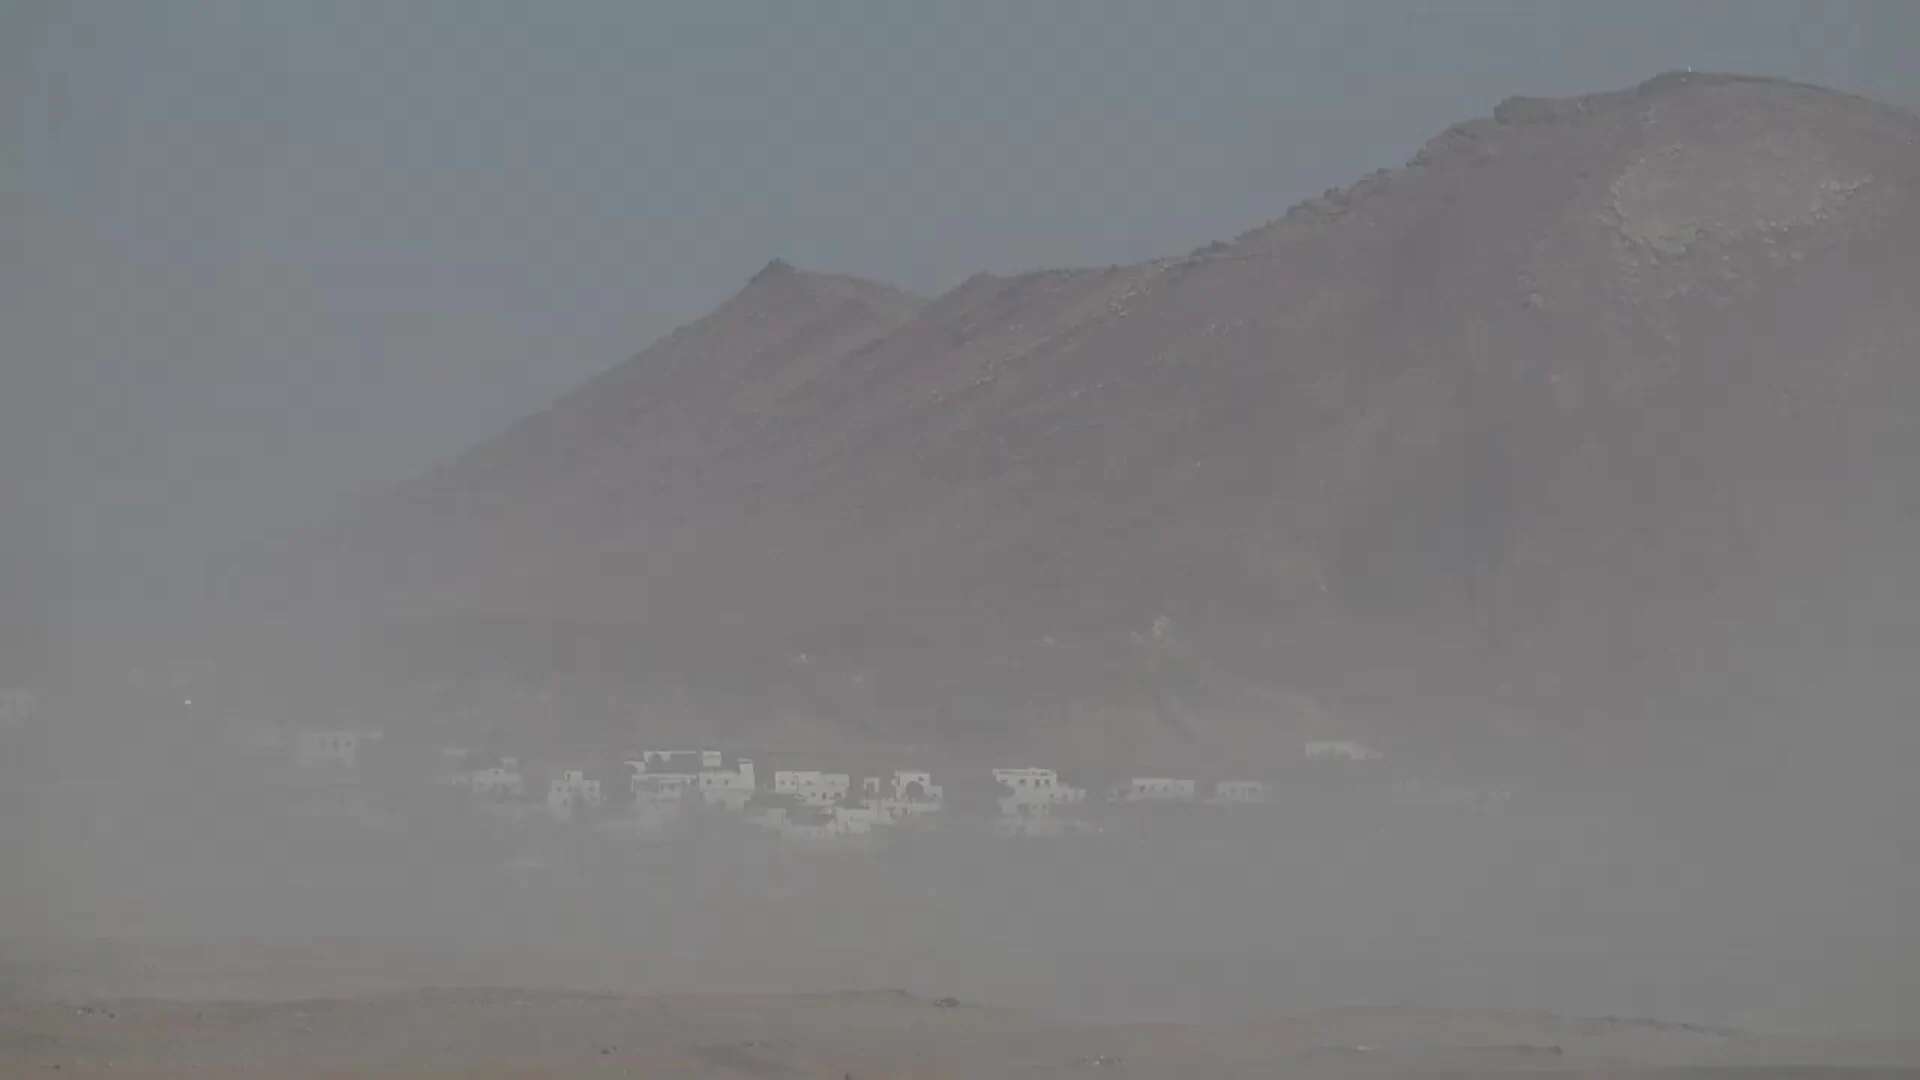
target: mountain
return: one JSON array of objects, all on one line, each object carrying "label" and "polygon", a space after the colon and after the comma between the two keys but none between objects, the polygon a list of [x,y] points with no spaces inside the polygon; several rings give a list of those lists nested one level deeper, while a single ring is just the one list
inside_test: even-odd
[{"label": "mountain", "polygon": [[1909,715],[1920,694],[1909,658],[1920,639],[1920,579],[1905,569],[1920,526],[1920,119],[1861,99],[1781,81],[1688,73],[1572,100],[1513,99],[1434,138],[1402,169],[1374,174],[1230,241],[1140,266],[977,277],[927,303],[876,284],[771,264],[725,305],[498,438],[384,499],[329,541],[330,586],[408,671],[516,671],[617,688],[614,727],[767,742],[835,738],[1119,761],[1296,754],[1302,736],[1355,735],[1412,753],[1547,740],[1599,755],[1791,726],[1838,695],[1871,716]]},{"label": "mountain", "polygon": [[846,357],[906,325],[923,301],[897,290],[851,278],[803,273],[776,259],[724,306],[439,470],[398,490],[365,516],[401,561],[382,567],[383,585],[412,597],[452,588],[455,604],[476,596],[469,587],[477,577],[496,583],[569,546],[612,537],[636,551],[658,546],[678,527],[696,520],[711,478],[779,443],[784,429],[807,418],[793,416],[790,402],[815,382],[830,378]]}]

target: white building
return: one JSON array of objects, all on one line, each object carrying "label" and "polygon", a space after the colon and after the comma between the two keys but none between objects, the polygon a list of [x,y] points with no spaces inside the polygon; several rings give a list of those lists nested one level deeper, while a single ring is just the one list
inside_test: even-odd
[{"label": "white building", "polygon": [[944,792],[942,787],[933,783],[930,772],[918,770],[896,770],[890,777],[870,776],[862,778],[862,795],[865,800],[937,805],[943,801]]},{"label": "white building", "polygon": [[1078,790],[1062,784],[1056,770],[1048,768],[1020,767],[1016,768],[997,768],[992,771],[997,782],[1017,793],[1037,793],[1036,801],[1064,802],[1076,801],[1062,794]]},{"label": "white building", "polygon": [[699,789],[705,802],[710,805],[721,805],[737,812],[744,809],[756,792],[754,764],[750,759],[739,758],[734,769],[703,767],[698,779]]},{"label": "white building", "polygon": [[633,776],[631,784],[635,803],[679,804],[687,791],[697,789],[700,777],[695,774],[645,773]]},{"label": "white building", "polygon": [[779,770],[774,774],[774,790],[776,794],[793,796],[804,805],[821,807],[834,805],[842,801],[850,790],[851,777],[844,773],[828,773],[811,770]]},{"label": "white building", "polygon": [[1086,790],[1062,783],[1056,771],[1049,768],[997,768],[993,770],[994,777],[1009,793],[1001,797],[1000,802],[1003,813],[1022,812],[1030,816],[1036,809],[1082,802],[1086,795]]},{"label": "white building", "polygon": [[378,740],[381,735],[377,732],[365,732],[346,729],[307,729],[299,731],[295,749],[296,764],[302,768],[325,769],[355,769],[358,764],[358,754],[365,743]]},{"label": "white building", "polygon": [[688,750],[667,750],[651,749],[644,750],[640,759],[626,762],[629,766],[643,772],[660,772],[676,774],[691,774],[697,772],[701,761],[701,752]]},{"label": "white building", "polygon": [[936,806],[943,802],[944,791],[940,785],[934,785],[930,771],[898,770],[893,773],[891,780],[892,798],[903,803],[916,804],[932,804]]},{"label": "white building", "polygon": [[1086,790],[1062,782],[1054,769],[1023,767],[993,769],[994,778],[1008,791],[998,800],[1003,830],[1010,828],[1031,835],[1050,830],[1052,826],[1034,826],[1030,823],[1036,818],[1053,818],[1054,808],[1085,802]]},{"label": "white building", "polygon": [[1305,746],[1305,753],[1308,760],[1323,761],[1348,761],[1352,762],[1376,760],[1382,757],[1381,753],[1358,742],[1347,740],[1308,741]]},{"label": "white building", "polygon": [[563,769],[549,781],[548,804],[554,816],[562,820],[570,819],[576,809],[601,806],[603,797],[600,780],[588,778],[583,769]]},{"label": "white building", "polygon": [[1124,802],[1192,802],[1197,794],[1194,780],[1157,777],[1135,777],[1115,790],[1115,799]]},{"label": "white building", "polygon": [[937,814],[943,807],[944,789],[933,783],[931,773],[923,770],[896,770],[890,777],[870,776],[862,778],[862,804],[874,813],[877,824],[891,825],[916,817]]},{"label": "white building", "polygon": [[690,764],[698,759],[690,752],[658,751],[644,751],[641,759],[628,761],[631,796],[636,807],[666,810],[678,808],[687,792],[699,788],[700,772],[690,770]]},{"label": "white building", "polygon": [[1213,801],[1222,804],[1257,804],[1270,802],[1272,794],[1270,786],[1260,781],[1242,780],[1224,780],[1218,782],[1215,787]]}]

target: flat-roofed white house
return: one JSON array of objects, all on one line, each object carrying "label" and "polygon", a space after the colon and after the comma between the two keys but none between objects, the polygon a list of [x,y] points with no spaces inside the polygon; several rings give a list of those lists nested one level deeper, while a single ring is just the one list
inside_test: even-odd
[{"label": "flat-roofed white house", "polygon": [[[661,808],[678,807],[688,791],[698,789],[700,778],[699,772],[680,771],[678,766],[669,764],[670,758],[666,753],[648,752],[647,758],[625,762],[630,770],[630,789],[634,804],[641,807],[650,806]],[[681,760],[693,760],[689,757]]]},{"label": "flat-roofed white house", "polygon": [[695,774],[641,774],[634,777],[632,783],[635,799],[656,802],[680,802],[688,791],[697,790],[700,777]]},{"label": "flat-roofed white house", "polygon": [[564,820],[570,819],[576,810],[603,805],[603,795],[601,782],[588,776],[584,768],[566,768],[558,771],[549,781],[548,804],[555,817]]},{"label": "flat-roofed white house", "polygon": [[896,770],[889,776],[872,775],[861,778],[862,804],[874,812],[878,824],[894,824],[910,819],[939,813],[943,807],[944,789],[932,781],[932,774],[924,770]]},{"label": "flat-roofed white house", "polygon": [[678,774],[695,774],[702,768],[702,752],[695,750],[648,749],[643,751],[641,757],[627,762],[628,766],[644,772],[660,772]]},{"label": "flat-roofed white house", "polygon": [[919,770],[896,770],[891,776],[891,794],[893,799],[906,803],[938,805],[943,802],[944,792],[942,787],[934,783],[931,772]]},{"label": "flat-roofed white house", "polygon": [[851,776],[845,773],[829,773],[812,770],[779,770],[774,773],[774,790],[776,794],[792,796],[803,805],[822,807],[837,804],[845,798],[851,788]]},{"label": "flat-roofed white house", "polygon": [[754,764],[749,758],[738,758],[733,768],[703,768],[698,778],[698,786],[704,801],[709,805],[720,805],[737,812],[743,810],[757,791]]},{"label": "flat-roofed white house", "polygon": [[1062,784],[1056,770],[1050,768],[1030,767],[994,768],[993,775],[998,783],[1016,792],[1037,793],[1036,801],[1066,802],[1076,800],[1059,793],[1078,790]]},{"label": "flat-roofed white house", "polygon": [[1213,797],[1213,801],[1220,804],[1257,804],[1269,802],[1272,797],[1272,791],[1269,785],[1263,782],[1250,780],[1223,780],[1216,783]]},{"label": "flat-roofed white house", "polygon": [[1006,791],[998,800],[1002,818],[1023,821],[1038,817],[1051,817],[1055,807],[1078,804],[1085,801],[1087,790],[1062,782],[1055,769],[1034,767],[994,768],[993,777]]},{"label": "flat-roofed white house", "polygon": [[1196,795],[1195,781],[1188,779],[1157,777],[1135,777],[1115,789],[1114,796],[1118,802],[1192,802]]}]

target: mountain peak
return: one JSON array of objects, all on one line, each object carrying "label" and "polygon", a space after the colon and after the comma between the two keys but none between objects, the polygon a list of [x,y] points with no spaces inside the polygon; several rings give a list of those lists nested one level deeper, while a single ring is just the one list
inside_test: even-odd
[{"label": "mountain peak", "polygon": [[1773,77],[1686,69],[1663,72],[1629,88],[1562,97],[1511,96],[1498,103],[1492,116],[1497,125],[1553,123],[1608,115],[1618,109],[1644,107],[1649,101],[1732,87],[1744,87],[1762,95],[1781,92],[1805,94],[1812,98],[1847,100],[1849,96],[1816,86]]},{"label": "mountain peak", "polygon": [[749,284],[761,283],[787,277],[797,276],[801,273],[790,263],[783,258],[776,257],[771,260],[749,280]]},{"label": "mountain peak", "polygon": [[819,306],[829,307],[851,302],[884,314],[886,319],[902,316],[924,303],[921,298],[882,282],[854,276],[802,269],[782,258],[774,258],[751,278],[719,312],[766,311],[769,307],[785,309],[792,305],[808,308]]}]

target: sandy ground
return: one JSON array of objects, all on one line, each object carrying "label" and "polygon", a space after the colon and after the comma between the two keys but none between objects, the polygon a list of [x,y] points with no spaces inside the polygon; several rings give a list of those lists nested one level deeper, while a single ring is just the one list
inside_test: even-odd
[{"label": "sandy ground", "polygon": [[242,1076],[1079,1077],[1818,1075],[1824,1071],[1920,1077],[1920,1039],[1787,1038],[1759,1031],[1911,1028],[1914,956],[1895,893],[1836,876],[1866,900],[1814,906],[1818,919],[1773,917],[1794,902],[1834,899],[1803,888],[1781,896],[1726,871],[1702,891],[1693,836],[1659,845],[1617,818],[1558,811],[1485,817],[1379,807],[1361,792],[1306,792],[1268,816],[1155,819],[1081,843],[1026,845],[948,829],[855,857],[800,857],[756,831],[708,822],[649,839],[534,823],[508,826],[429,792],[373,822],[312,812],[320,802],[204,769],[123,783],[0,786],[1,865],[0,924],[0,1076]]},{"label": "sandy ground", "polygon": [[1788,1038],[1642,1020],[1565,1018],[1542,1013],[1400,1008],[1355,1008],[1277,1015],[1256,1022],[1087,1024],[1032,1011],[891,990],[772,994],[629,994],[471,985],[407,986],[433,976],[461,983],[480,973],[366,946],[156,947],[103,942],[53,945],[15,940],[4,946],[5,996],[0,1002],[0,1076],[403,1076],[915,1077],[1167,1077],[1576,1075],[1597,1076],[1920,1075],[1920,1040]]}]

